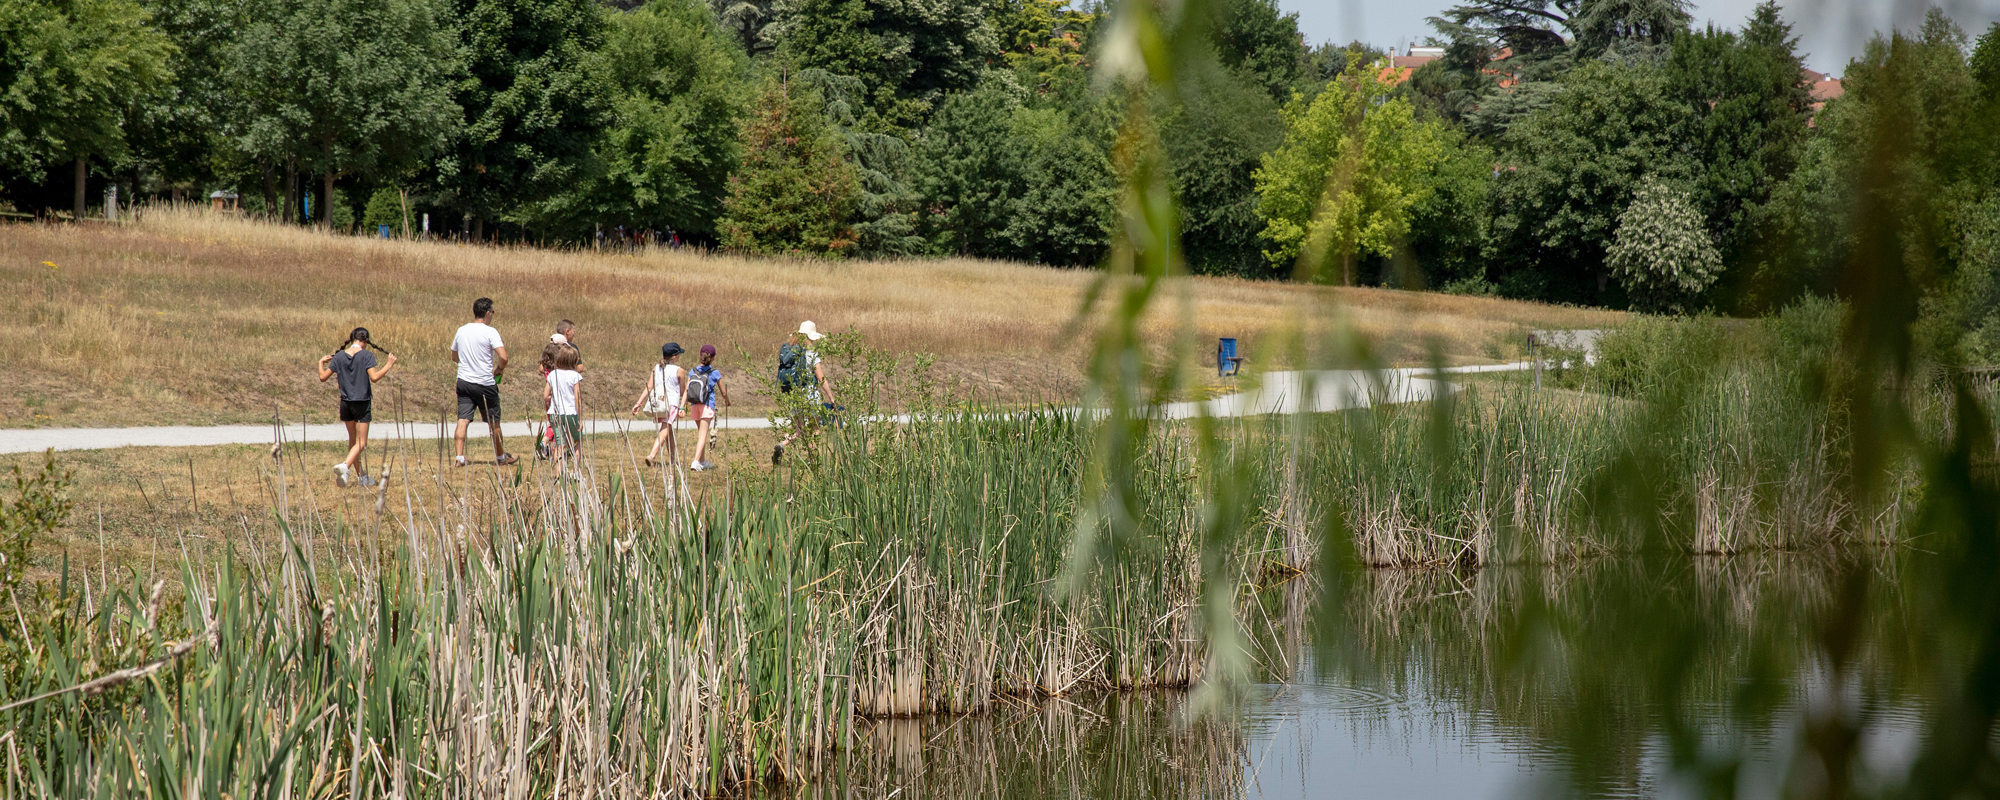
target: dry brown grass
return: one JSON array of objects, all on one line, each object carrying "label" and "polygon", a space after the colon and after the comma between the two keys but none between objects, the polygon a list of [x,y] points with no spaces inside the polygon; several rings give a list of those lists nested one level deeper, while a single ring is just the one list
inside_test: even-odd
[{"label": "dry brown grass", "polygon": [[[496,469],[477,425],[468,449],[475,463],[465,468],[451,468],[439,452],[434,421],[402,426],[402,440],[380,414],[368,455],[367,471],[378,476],[386,461],[392,476],[385,488],[336,487],[329,466],[344,457],[346,444],[321,442],[298,445],[295,421],[281,462],[273,457],[270,444],[177,448],[131,448],[58,452],[57,465],[71,473],[74,511],[53,536],[34,542],[30,572],[37,578],[55,577],[67,559],[72,565],[137,570],[149,583],[156,578],[177,582],[183,553],[197,566],[222,562],[232,549],[239,556],[275,534],[272,521],[277,514],[342,532],[345,540],[317,542],[328,552],[377,537],[380,550],[393,553],[408,527],[446,509],[471,509],[484,513],[505,500],[501,484],[515,480],[514,469]],[[736,482],[765,474],[774,437],[769,431],[719,431],[711,459],[725,468],[708,474],[677,470],[675,480],[686,479],[691,495],[704,501]],[[666,479],[661,471],[644,469],[636,460],[650,446],[652,430],[635,427],[630,435],[585,436],[585,457],[598,467],[598,490],[608,492],[612,473],[649,475],[655,485]],[[31,475],[43,465],[43,454],[0,454],[0,502],[13,500],[13,469]],[[521,478],[532,482],[553,464],[524,457]],[[695,442],[692,431],[681,430],[678,437],[683,462]],[[532,452],[531,441],[517,436],[509,445],[523,454]]]},{"label": "dry brown grass", "polygon": [[[194,211],[154,209],[132,225],[0,225],[0,276],[12,290],[0,298],[0,366],[10,378],[0,390],[0,427],[262,422],[277,409],[294,419],[302,408],[330,422],[333,390],[312,380],[312,364],[359,324],[406,360],[381,389],[414,419],[449,402],[448,339],[476,296],[492,296],[516,362],[531,360],[557,318],[577,320],[600,411],[635,394],[662,341],[719,345],[742,411],[754,412],[766,405],[739,370],[765,370],[778,341],[803,318],[830,330],[856,330],[890,351],[935,353],[942,368],[1006,403],[1064,397],[1079,386],[1080,347],[1055,341],[1097,273],[972,260],[825,263],[661,252],[631,255],[393,241],[337,236]],[[1338,307],[1393,360],[1415,362],[1432,346],[1457,363],[1512,356],[1511,343],[1523,327],[1602,327],[1620,319],[1612,312],[1436,294],[1194,278],[1176,284],[1202,336],[1235,335],[1255,354],[1259,339],[1319,308]],[[529,410],[532,387],[502,391],[514,419]],[[1164,342],[1178,311],[1155,318],[1152,328]]]}]

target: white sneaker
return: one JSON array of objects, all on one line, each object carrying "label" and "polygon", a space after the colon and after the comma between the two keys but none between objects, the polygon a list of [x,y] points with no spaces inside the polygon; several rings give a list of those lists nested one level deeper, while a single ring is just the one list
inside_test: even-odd
[{"label": "white sneaker", "polygon": [[344,488],[348,486],[350,481],[350,469],[346,463],[342,462],[333,466],[336,477],[336,481],[337,485]]},{"label": "white sneaker", "polygon": [[692,471],[703,471],[706,467],[705,463],[696,461],[690,463],[689,468]]}]

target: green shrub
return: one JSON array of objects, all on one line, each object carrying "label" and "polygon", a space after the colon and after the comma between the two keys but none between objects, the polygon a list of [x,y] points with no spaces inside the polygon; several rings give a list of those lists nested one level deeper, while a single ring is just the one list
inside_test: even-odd
[{"label": "green shrub", "polygon": [[375,235],[380,225],[389,225],[393,235],[401,235],[403,228],[403,212],[400,192],[395,188],[386,186],[377,189],[370,197],[364,209],[362,220],[363,228],[361,233],[365,235]]},{"label": "green shrub", "polygon": [[19,584],[25,571],[27,557],[36,539],[51,532],[62,523],[74,505],[67,495],[71,480],[70,472],[57,469],[52,453],[48,453],[42,469],[32,477],[25,477],[18,465],[13,470],[18,497],[11,503],[0,504],[0,592],[11,593]]},{"label": "green shrub", "polygon": [[1583,385],[1593,390],[1624,397],[1638,397],[1671,388],[1674,382],[1695,382],[1733,342],[1733,334],[1714,318],[1641,317],[1620,328],[1605,333],[1598,341],[1595,363],[1585,371]]}]

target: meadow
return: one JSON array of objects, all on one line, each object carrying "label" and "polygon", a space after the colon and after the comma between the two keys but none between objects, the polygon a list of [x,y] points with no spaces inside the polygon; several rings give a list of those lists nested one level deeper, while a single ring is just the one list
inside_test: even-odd
[{"label": "meadow", "polygon": [[[380,390],[410,418],[425,418],[450,399],[449,337],[479,295],[495,298],[499,326],[517,360],[531,359],[559,318],[576,320],[597,402],[630,402],[663,341],[718,344],[740,412],[759,415],[771,405],[759,384],[783,338],[806,318],[828,331],[854,331],[890,353],[935,355],[939,368],[987,401],[1010,404],[1063,400],[1079,394],[1090,326],[1072,327],[1084,293],[1102,273],[979,260],[829,261],[740,258],[689,251],[597,252],[374,239],[336,235],[183,208],[149,207],[128,225],[0,225],[0,279],[17,289],[0,298],[0,336],[18,344],[0,351],[0,367],[13,376],[0,391],[0,427],[67,427],[270,422],[273,416],[331,421],[331,394],[312,380],[312,364],[359,325],[405,359]],[[1235,336],[1252,357],[1270,358],[1261,342],[1278,331],[1320,322],[1330,308],[1380,343],[1391,362],[1421,363],[1435,350],[1452,364],[1518,358],[1528,329],[1606,327],[1626,317],[1616,312],[1427,293],[1191,277],[1174,283],[1182,302],[1162,304],[1143,324],[1164,343],[1188,320],[1200,337]],[[517,420],[532,404],[524,390],[502,395]]]}]

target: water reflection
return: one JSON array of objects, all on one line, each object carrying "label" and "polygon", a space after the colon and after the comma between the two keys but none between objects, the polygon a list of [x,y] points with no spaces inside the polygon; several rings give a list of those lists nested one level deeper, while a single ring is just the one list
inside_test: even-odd
[{"label": "water reflection", "polygon": [[801,788],[795,795],[816,798],[1061,798],[1110,797],[1166,800],[1240,797],[1245,748],[1240,726],[1234,722],[1184,723],[1178,714],[1183,695],[1170,692],[1145,692],[1080,699],[1048,699],[1039,703],[1003,702],[991,713],[974,716],[879,720],[858,723],[859,739],[820,784]]},{"label": "water reflection", "polygon": [[1474,572],[1378,571],[1342,588],[1338,614],[1315,616],[1320,594],[1306,581],[1293,581],[1251,597],[1244,606],[1266,674],[1233,721],[1187,725],[1179,719],[1181,696],[1170,693],[1006,703],[989,716],[868,722],[833,776],[804,793],[829,797],[1422,797],[1670,797],[1725,794],[1773,798],[1800,767],[1793,758],[1814,715],[1847,714],[1862,720],[1851,781],[1862,794],[1899,785],[1910,770],[1926,723],[1927,693],[1908,665],[1948,658],[1927,640],[1899,585],[1910,555],[1864,565],[1874,577],[1848,671],[1832,673],[1812,642],[1851,570],[1815,557],[1654,560],[1602,559],[1560,569],[1491,568]]},{"label": "water reflection", "polygon": [[1254,798],[1300,798],[1339,795],[1359,797],[1493,797],[1509,793],[1542,794],[1561,777],[1558,757],[1505,732],[1505,726],[1485,712],[1469,712],[1426,696],[1389,694],[1371,687],[1310,683],[1265,686],[1243,722],[1248,754],[1244,795]]}]

